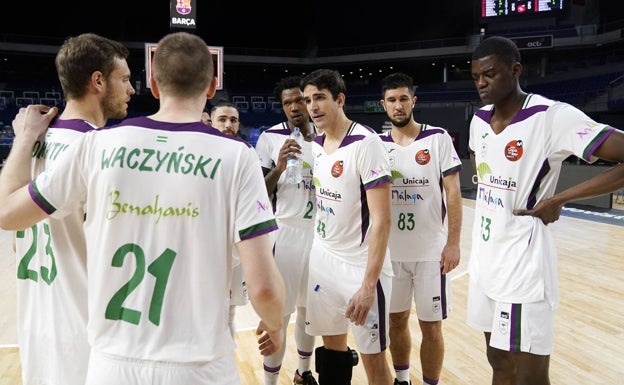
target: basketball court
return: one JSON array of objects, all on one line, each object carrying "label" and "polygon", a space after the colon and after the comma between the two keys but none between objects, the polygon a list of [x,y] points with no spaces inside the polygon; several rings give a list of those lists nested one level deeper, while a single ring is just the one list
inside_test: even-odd
[{"label": "basketball court", "polygon": [[[560,220],[551,225],[559,253],[559,274],[561,293],[561,305],[556,316],[555,351],[551,358],[551,381],[552,385],[585,384],[621,384],[624,375],[624,307],[622,302],[624,265],[624,218],[624,210],[609,210],[609,215],[590,214],[587,208],[573,210],[565,210]],[[466,294],[468,283],[467,267],[469,256],[474,200],[463,199],[462,262],[452,273],[452,311],[443,325],[446,349],[441,385],[482,385],[491,382],[491,370],[486,360],[483,335],[465,325]],[[16,338],[15,259],[11,247],[11,233],[0,230],[0,385],[21,385],[18,349]],[[258,352],[255,333],[258,318],[249,304],[238,308],[236,317],[237,341],[236,362],[244,385],[263,384],[262,359]],[[280,384],[290,384],[297,362],[294,334],[293,315],[288,329],[287,350],[280,377]],[[415,314],[410,319],[412,334],[411,379],[414,384],[421,383],[419,356],[420,333]],[[352,384],[365,384],[367,379],[361,364],[354,368]],[[355,346],[350,336],[350,346]]]}]

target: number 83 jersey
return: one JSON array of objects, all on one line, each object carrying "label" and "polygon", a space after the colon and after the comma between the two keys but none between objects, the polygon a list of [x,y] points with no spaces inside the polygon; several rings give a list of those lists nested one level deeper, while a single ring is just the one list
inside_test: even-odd
[{"label": "number 83 jersey", "polygon": [[405,147],[394,142],[390,130],[380,135],[388,153],[393,183],[391,192],[392,212],[392,225],[388,244],[390,251],[391,260],[404,262],[439,261],[441,257],[441,252],[447,240],[446,211],[441,178],[461,170],[461,162],[454,148],[450,135],[442,128],[423,124],[420,132],[413,142]]}]

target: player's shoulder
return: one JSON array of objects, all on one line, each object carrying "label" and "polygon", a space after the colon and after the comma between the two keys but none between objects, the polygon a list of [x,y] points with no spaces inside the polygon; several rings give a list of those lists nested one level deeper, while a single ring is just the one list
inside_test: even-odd
[{"label": "player's shoulder", "polygon": [[286,122],[281,122],[270,127],[262,132],[261,132],[260,136],[266,136],[264,137],[273,136],[285,136],[283,135],[289,136],[291,132]]},{"label": "player's shoulder", "polygon": [[381,138],[378,132],[377,133],[374,129],[367,125],[353,121],[348,131],[349,142],[355,142],[366,141],[364,142],[373,141],[381,141]]},{"label": "player's shoulder", "polygon": [[422,134],[429,135],[441,135],[448,134],[448,130],[443,127],[431,125],[426,123],[423,123],[421,129],[421,136]]},{"label": "player's shoulder", "polygon": [[529,93],[526,97],[524,104],[522,108],[525,110],[540,110],[544,111],[557,106],[567,105],[569,104],[555,100],[554,100],[542,95]]},{"label": "player's shoulder", "polygon": [[352,132],[354,133],[358,133],[368,135],[373,135],[378,136],[378,133],[371,127],[365,124],[358,122],[353,121],[353,127]]}]

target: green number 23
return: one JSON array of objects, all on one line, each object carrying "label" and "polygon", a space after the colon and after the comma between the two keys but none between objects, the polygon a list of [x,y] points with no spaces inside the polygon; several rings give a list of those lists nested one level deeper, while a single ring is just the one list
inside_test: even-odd
[{"label": "green number 23", "polygon": [[[32,233],[32,241],[28,249],[19,261],[17,271],[17,279],[29,279],[37,282],[39,275],[37,271],[28,266],[33,262],[37,252],[37,248],[39,233],[39,226],[36,224],[31,227]],[[55,256],[51,244],[51,238],[48,224],[44,222],[40,222],[44,233],[40,235],[45,238],[45,253],[50,259],[50,268],[42,265],[40,268],[40,275],[42,280],[49,285],[53,282],[57,275],[57,269]],[[16,238],[20,239],[25,238],[26,230],[21,230],[16,232]]]},{"label": "green number 23", "polygon": [[481,219],[481,227],[480,225],[481,231],[481,236],[483,240],[487,242],[490,238],[491,224],[492,223],[491,218],[489,218],[482,216]]}]

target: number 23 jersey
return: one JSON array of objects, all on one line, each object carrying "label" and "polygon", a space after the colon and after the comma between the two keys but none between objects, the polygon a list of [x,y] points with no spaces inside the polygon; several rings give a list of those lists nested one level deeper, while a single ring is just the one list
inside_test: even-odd
[{"label": "number 23 jersey", "polygon": [[532,208],[540,201],[554,194],[562,163],[571,154],[590,162],[597,160],[592,155],[595,150],[614,129],[594,121],[571,105],[553,101],[539,95],[528,94],[524,104],[506,128],[496,135],[490,125],[494,107],[490,105],[480,108],[471,120],[469,146],[474,155],[478,181],[469,268],[470,276],[489,297],[497,301],[511,303],[531,302],[546,299],[554,306],[558,303],[557,274],[557,260],[554,242],[549,230],[539,218],[528,216],[514,216],[512,210]]}]

